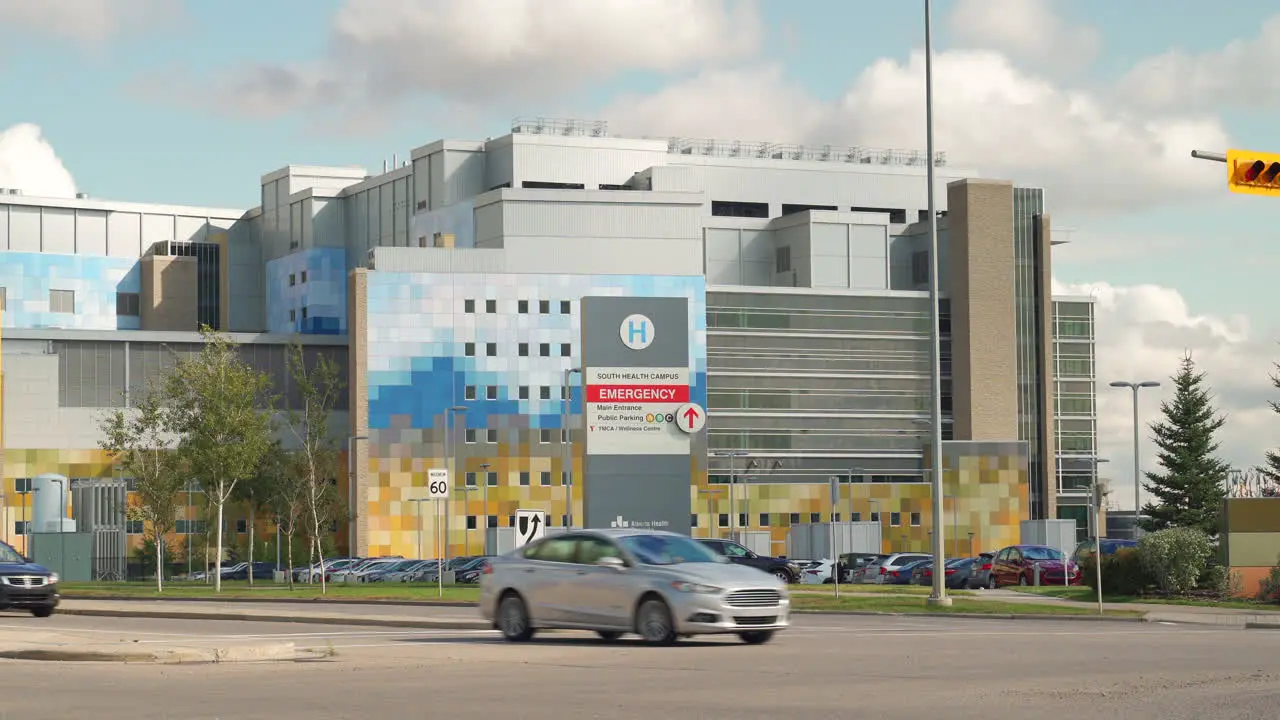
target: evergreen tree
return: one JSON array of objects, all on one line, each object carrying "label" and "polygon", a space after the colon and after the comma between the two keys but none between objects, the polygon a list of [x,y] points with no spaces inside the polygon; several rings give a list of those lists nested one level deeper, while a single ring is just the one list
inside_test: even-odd
[{"label": "evergreen tree", "polygon": [[[1276,484],[1280,484],[1280,451],[1270,450],[1266,452],[1266,465],[1258,468],[1259,472],[1272,483],[1272,489]],[[1280,390],[1280,374],[1273,374],[1270,379],[1274,387]],[[1280,414],[1280,402],[1269,401],[1270,406],[1275,413]],[[1268,496],[1268,488],[1263,489],[1264,496]],[[1280,362],[1274,366],[1280,371]]]},{"label": "evergreen tree", "polygon": [[1174,527],[1196,528],[1215,538],[1220,532],[1220,517],[1230,466],[1215,456],[1220,445],[1215,435],[1227,421],[1214,407],[1212,394],[1205,382],[1205,373],[1198,370],[1189,353],[1183,358],[1178,372],[1171,377],[1175,390],[1174,397],[1160,406],[1165,420],[1151,425],[1152,439],[1157,447],[1161,472],[1147,472],[1144,486],[1157,502],[1144,504],[1142,529],[1152,532]]}]

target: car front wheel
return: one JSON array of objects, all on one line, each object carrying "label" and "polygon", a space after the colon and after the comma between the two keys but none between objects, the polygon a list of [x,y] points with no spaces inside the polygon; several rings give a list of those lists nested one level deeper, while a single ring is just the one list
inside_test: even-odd
[{"label": "car front wheel", "polygon": [[748,631],[739,633],[740,639],[745,643],[752,645],[760,645],[768,642],[774,637],[774,631],[768,630],[760,631]]},{"label": "car front wheel", "polygon": [[662,600],[654,598],[644,601],[638,609],[636,619],[637,632],[646,643],[652,645],[670,645],[676,642],[678,636],[670,609]]},{"label": "car front wheel", "polygon": [[47,606],[41,607],[32,608],[31,611],[32,615],[38,618],[47,618],[53,615],[55,610],[53,606]]},{"label": "car front wheel", "polygon": [[534,632],[525,603],[519,595],[512,593],[501,599],[498,614],[498,626],[505,639],[512,642],[524,642],[533,638]]},{"label": "car front wheel", "polygon": [[791,576],[787,571],[783,570],[778,570],[773,573],[779,580],[785,584],[789,584],[793,582]]}]

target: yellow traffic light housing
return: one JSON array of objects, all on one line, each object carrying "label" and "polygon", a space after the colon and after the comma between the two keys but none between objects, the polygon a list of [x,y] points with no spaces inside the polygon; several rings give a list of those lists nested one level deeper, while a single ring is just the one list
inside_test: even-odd
[{"label": "yellow traffic light housing", "polygon": [[1228,186],[1232,192],[1257,195],[1280,196],[1280,154],[1255,152],[1242,150],[1227,150]]}]

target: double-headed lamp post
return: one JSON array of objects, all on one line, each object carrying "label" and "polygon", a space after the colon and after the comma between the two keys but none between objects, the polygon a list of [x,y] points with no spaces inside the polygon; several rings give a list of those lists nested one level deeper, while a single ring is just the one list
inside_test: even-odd
[{"label": "double-headed lamp post", "polygon": [[1102,524],[1101,514],[1103,499],[1102,487],[1100,482],[1098,468],[1099,464],[1109,462],[1107,459],[1094,456],[1092,466],[1092,484],[1091,493],[1093,505],[1095,551],[1094,555],[1095,571],[1095,580],[1099,615],[1104,613],[1101,566],[1102,562],[1102,553],[1101,542],[1105,529]]},{"label": "double-headed lamp post", "polygon": [[564,369],[562,396],[561,438],[562,481],[564,485],[566,502],[565,523],[566,529],[573,527],[573,459],[571,430],[569,426],[572,395],[571,378],[575,373],[581,375],[583,369],[579,367],[572,367]]},{"label": "double-headed lamp post", "polygon": [[748,452],[741,450],[723,450],[714,452],[712,456],[728,458],[730,475],[729,483],[730,539],[736,540],[737,512],[736,497],[736,475],[735,458],[748,456]]},{"label": "double-headed lamp post", "polygon": [[1140,390],[1144,388],[1160,388],[1161,382],[1148,380],[1149,381],[1114,381],[1109,383],[1112,388],[1129,388],[1132,392],[1133,424],[1133,430],[1134,496],[1135,500],[1133,534],[1133,539],[1137,539],[1139,531],[1139,519],[1141,515],[1141,501],[1140,440],[1140,429],[1138,405],[1138,395]]},{"label": "double-headed lamp post", "polygon": [[479,465],[480,473],[479,481],[482,492],[482,503],[483,507],[481,524],[482,526],[482,555],[488,555],[488,531],[489,527],[488,520],[488,499],[487,494],[489,470],[492,467],[490,463],[483,463]]}]

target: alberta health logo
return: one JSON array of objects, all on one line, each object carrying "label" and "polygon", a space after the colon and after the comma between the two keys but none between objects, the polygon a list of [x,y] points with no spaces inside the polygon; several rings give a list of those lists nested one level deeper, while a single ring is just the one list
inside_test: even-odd
[{"label": "alberta health logo", "polygon": [[611,523],[610,528],[657,529],[664,528],[669,526],[669,522],[664,520],[650,521],[642,521],[628,520],[619,514]]}]

